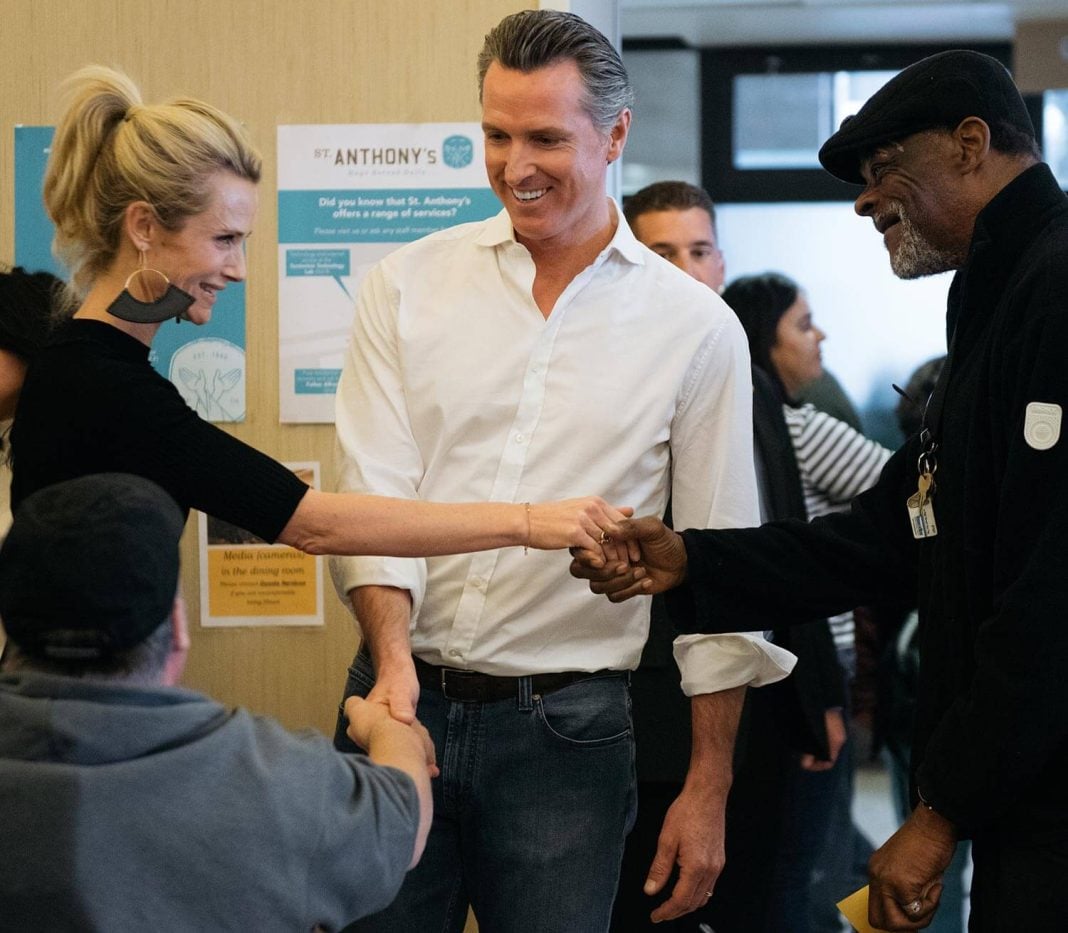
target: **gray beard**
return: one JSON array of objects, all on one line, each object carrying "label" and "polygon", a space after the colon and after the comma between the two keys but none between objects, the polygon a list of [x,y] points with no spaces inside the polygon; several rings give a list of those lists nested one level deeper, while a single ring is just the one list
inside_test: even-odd
[{"label": "gray beard", "polygon": [[964,258],[949,250],[940,250],[929,243],[903,211],[902,205],[895,203],[890,206],[899,217],[899,243],[896,252],[890,252],[890,262],[893,273],[901,279],[912,279],[932,275],[959,268],[963,263]]}]

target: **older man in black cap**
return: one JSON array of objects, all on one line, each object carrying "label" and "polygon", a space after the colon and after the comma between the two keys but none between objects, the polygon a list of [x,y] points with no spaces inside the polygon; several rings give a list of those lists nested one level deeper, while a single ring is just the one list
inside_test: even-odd
[{"label": "older man in black cap", "polygon": [[0,613],[9,637],[0,672],[0,930],[288,930],[332,929],[389,903],[423,846],[429,823],[428,737],[421,726],[398,723],[380,706],[353,698],[345,703],[352,737],[373,759],[337,754],[323,736],[292,735],[270,721],[225,708],[201,695],[176,688],[189,642],[180,600],[176,599],[183,515],[168,494],[143,478],[101,473],[42,489],[22,503],[0,553]]},{"label": "older man in black cap", "polygon": [[939,901],[940,877],[959,837],[975,840],[971,931],[1061,931],[1068,915],[1068,674],[1068,439],[1062,439],[1062,414],[1068,395],[1068,200],[1038,156],[1033,127],[1018,92],[1001,63],[972,51],[952,51],[929,57],[898,74],[823,146],[820,160],[834,175],[864,186],[854,205],[883,235],[895,274],[908,278],[957,269],[948,300],[949,358],[926,410],[923,427],[888,464],[877,487],[856,499],[851,512],[805,524],[778,523],[754,530],[669,532],[655,518],[623,523],[618,536],[641,540],[643,560],[611,577],[576,560],[573,571],[616,600],[669,589],[674,611],[700,632],[826,614],[910,592],[918,594],[922,656],[913,760],[917,805],[910,819],[871,859],[870,920],[882,930],[911,930],[926,927]]}]

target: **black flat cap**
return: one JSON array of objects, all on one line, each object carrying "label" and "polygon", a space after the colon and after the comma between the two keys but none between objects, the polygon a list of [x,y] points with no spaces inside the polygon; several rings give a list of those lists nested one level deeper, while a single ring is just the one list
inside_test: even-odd
[{"label": "black flat cap", "polygon": [[175,597],[179,570],[179,544],[185,518],[174,500],[161,488],[141,477],[115,473],[90,475],[41,489],[21,502],[0,552],[0,618],[9,637],[25,654],[67,660],[106,658],[138,645],[169,617]]},{"label": "black flat cap", "polygon": [[991,126],[998,122],[1006,123],[1034,138],[1035,131],[1023,100],[1006,68],[994,58],[970,50],[955,50],[936,54],[909,66],[892,79],[867,101],[857,114],[846,118],[837,132],[826,141],[819,152],[819,161],[832,175],[854,184],[864,184],[859,168],[861,161],[880,145],[900,140],[915,133],[936,128],[953,128],[969,116],[979,117]]}]

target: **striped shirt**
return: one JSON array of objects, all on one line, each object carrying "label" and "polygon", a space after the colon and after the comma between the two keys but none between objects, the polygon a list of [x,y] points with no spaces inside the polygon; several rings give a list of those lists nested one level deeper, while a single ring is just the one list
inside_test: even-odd
[{"label": "striped shirt", "polygon": [[[847,424],[808,404],[797,407],[784,405],[784,415],[793,444],[800,474],[808,519],[812,519],[827,513],[846,510],[851,499],[874,484],[891,453],[876,442],[865,437]],[[840,659],[849,673],[853,673],[855,649],[853,613],[850,611],[828,619]]]}]

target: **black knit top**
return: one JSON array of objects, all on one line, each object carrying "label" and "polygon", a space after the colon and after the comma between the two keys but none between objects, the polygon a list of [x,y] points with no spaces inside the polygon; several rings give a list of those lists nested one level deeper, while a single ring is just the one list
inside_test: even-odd
[{"label": "black knit top", "polygon": [[185,512],[192,507],[239,526],[268,541],[274,541],[290,519],[308,487],[281,464],[199,417],[186,403],[175,387],[150,366],[147,347],[135,338],[107,324],[90,320],[71,320],[32,362],[19,401],[11,438],[13,458],[12,509],[33,491],[58,482],[97,472],[128,472],[148,478],[167,490]]}]

